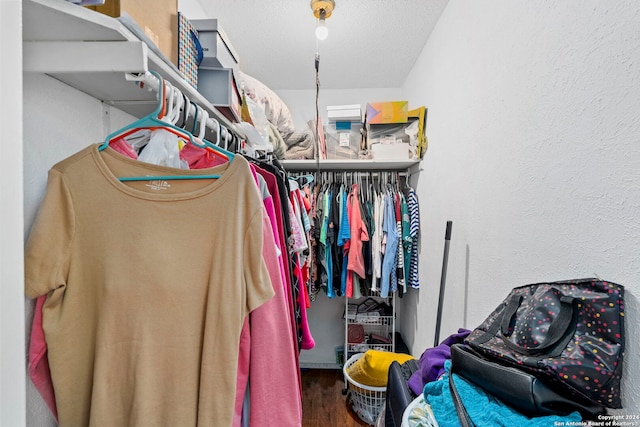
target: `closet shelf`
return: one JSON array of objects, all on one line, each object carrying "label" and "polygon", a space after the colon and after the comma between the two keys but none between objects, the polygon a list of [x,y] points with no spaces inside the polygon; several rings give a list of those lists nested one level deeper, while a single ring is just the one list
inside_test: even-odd
[{"label": "closet shelf", "polygon": [[[408,170],[419,165],[420,161],[416,160],[391,161],[385,160],[369,160],[346,159],[342,160],[320,160],[319,165],[320,171],[381,171],[385,170],[400,171]],[[284,168],[288,171],[313,171],[317,169],[317,164],[316,160],[282,160],[281,162]]]},{"label": "closet shelf", "polygon": [[23,43],[24,71],[44,73],[68,85],[136,117],[141,117],[151,112],[157,104],[155,92],[139,88],[136,84],[125,79],[125,73],[143,73],[150,70],[156,71],[194,102],[201,106],[228,128],[235,129],[231,122],[197,91],[184,80],[176,67],[163,56],[151,49],[123,24],[119,20],[63,0],[24,0],[23,5]]}]

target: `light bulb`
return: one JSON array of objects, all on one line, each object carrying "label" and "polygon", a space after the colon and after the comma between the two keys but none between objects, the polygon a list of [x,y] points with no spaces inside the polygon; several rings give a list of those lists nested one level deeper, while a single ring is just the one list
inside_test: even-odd
[{"label": "light bulb", "polygon": [[324,40],[327,38],[328,34],[328,29],[325,25],[325,19],[321,19],[318,21],[318,25],[315,31],[316,38],[319,40]]}]

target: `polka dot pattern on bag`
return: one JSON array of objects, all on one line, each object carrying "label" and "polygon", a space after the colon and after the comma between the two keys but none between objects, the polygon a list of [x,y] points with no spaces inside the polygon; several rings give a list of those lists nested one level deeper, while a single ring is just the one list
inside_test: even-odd
[{"label": "polka dot pattern on bag", "polygon": [[[550,380],[569,395],[588,400],[613,408],[621,408],[620,389],[621,369],[624,356],[624,287],[615,283],[591,279],[541,283],[514,288],[505,300],[467,339],[468,344],[485,355],[525,370],[536,376]],[[565,302],[564,314],[571,313],[571,320],[560,339],[553,340],[556,344],[547,350],[550,331],[554,322],[559,322],[563,297]],[[504,320],[505,312],[513,298],[521,300],[512,319]],[[571,301],[571,311],[566,308],[567,300]],[[508,324],[503,336],[501,330]],[[501,329],[495,325],[504,323]]]}]

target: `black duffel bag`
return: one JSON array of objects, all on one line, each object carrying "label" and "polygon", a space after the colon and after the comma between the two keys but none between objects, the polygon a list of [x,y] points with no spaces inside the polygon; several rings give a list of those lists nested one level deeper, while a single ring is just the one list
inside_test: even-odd
[{"label": "black duffel bag", "polygon": [[[542,380],[531,374],[518,368],[504,365],[486,358],[466,345],[456,344],[451,347],[451,372],[463,377],[499,399],[509,406],[521,413],[530,417],[534,417],[550,415],[565,415],[578,410],[584,420],[597,420],[598,416],[606,413],[604,406],[587,401],[581,401],[573,397],[557,392]],[[459,415],[462,410],[456,405]]]},{"label": "black duffel bag", "polygon": [[624,335],[624,289],[621,285],[596,279],[573,280],[532,284],[515,288],[484,322],[467,337],[465,343],[480,354],[502,365],[518,368],[540,379],[553,390],[562,395],[575,397],[578,401],[588,401],[611,408],[621,408],[620,385],[625,344]]}]

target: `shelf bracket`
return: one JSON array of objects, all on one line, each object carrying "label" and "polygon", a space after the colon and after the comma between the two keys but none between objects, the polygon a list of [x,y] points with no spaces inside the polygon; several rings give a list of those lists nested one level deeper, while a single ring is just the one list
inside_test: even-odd
[{"label": "shelf bracket", "polygon": [[81,73],[110,72],[141,73],[148,71],[148,46],[141,41],[24,41],[23,46],[23,71],[50,74]]}]

